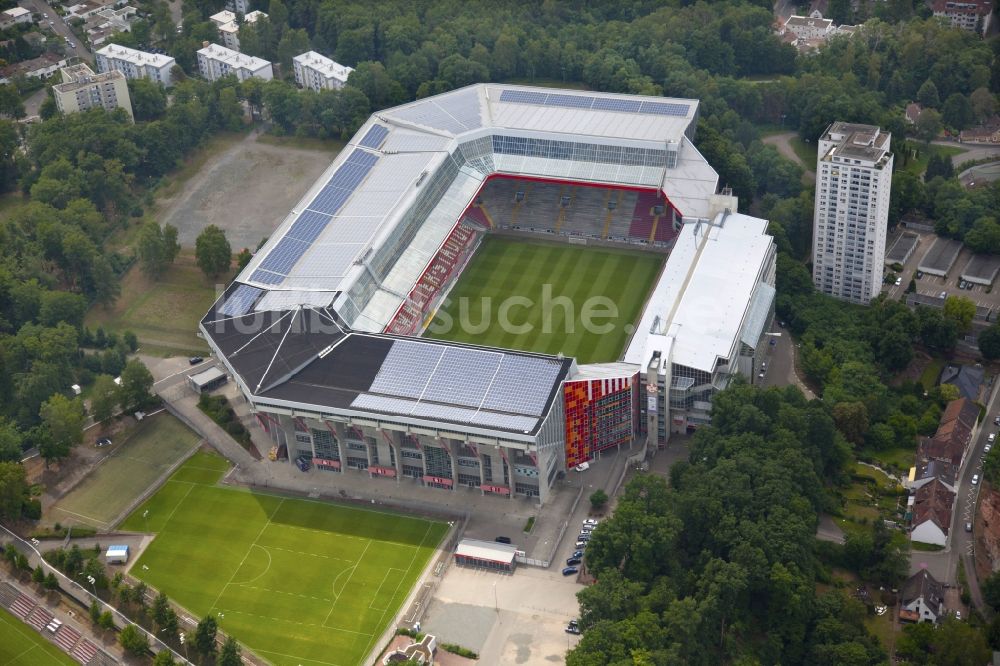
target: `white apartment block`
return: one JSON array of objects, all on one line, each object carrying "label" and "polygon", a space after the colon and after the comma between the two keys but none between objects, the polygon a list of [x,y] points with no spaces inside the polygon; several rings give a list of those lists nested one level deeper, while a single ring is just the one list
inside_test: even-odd
[{"label": "white apartment block", "polygon": [[174,58],[163,54],[153,54],[114,44],[110,44],[96,52],[96,62],[99,72],[120,71],[129,79],[147,78],[168,87],[172,85],[171,69],[176,65]]},{"label": "white apartment block", "polygon": [[131,118],[133,114],[125,75],[117,70],[96,74],[85,64],[78,64],[61,69],[63,83],[53,86],[57,108],[64,113],[72,113],[100,107],[112,112],[116,108],[123,108]]},{"label": "white apartment block", "polygon": [[249,13],[250,4],[249,0],[227,0],[226,5],[226,9],[237,14],[245,15]]},{"label": "white apartment block", "polygon": [[270,80],[274,77],[271,62],[262,59],[241,54],[238,52],[216,44],[208,44],[197,52],[199,70],[203,77],[211,82],[228,75],[235,75],[240,82],[253,77]]},{"label": "white apartment block", "polygon": [[314,51],[309,51],[293,58],[293,64],[296,83],[301,87],[311,89],[315,91],[340,89],[345,85],[350,74],[354,69],[340,64]]},{"label": "white apartment block", "polygon": [[22,24],[28,24],[32,23],[32,16],[29,10],[19,7],[15,7],[10,9],[0,12],[0,29],[6,29],[15,25]]},{"label": "white apartment block", "polygon": [[798,39],[806,40],[826,38],[834,28],[832,20],[822,18],[822,15],[805,17],[791,14],[784,24],[784,31],[793,33]]},{"label": "white apartment block", "polygon": [[[212,16],[210,18],[217,28],[219,32],[220,39],[225,47],[235,51],[240,51],[239,33],[240,25],[237,21],[237,15],[231,11],[227,10],[223,10]],[[262,18],[267,18],[267,14],[260,11],[254,11],[247,14],[243,17],[243,25],[252,25]]]},{"label": "white apartment block", "polygon": [[817,176],[814,219],[813,282],[817,289],[832,296],[855,303],[866,304],[881,291],[893,162],[890,150],[891,135],[876,126],[835,122],[821,136],[818,143]]},{"label": "white apartment block", "polygon": [[222,10],[209,18],[216,26],[219,33],[220,40],[225,47],[235,51],[239,51],[239,44],[238,35],[239,27],[236,21],[236,14],[227,10]]}]

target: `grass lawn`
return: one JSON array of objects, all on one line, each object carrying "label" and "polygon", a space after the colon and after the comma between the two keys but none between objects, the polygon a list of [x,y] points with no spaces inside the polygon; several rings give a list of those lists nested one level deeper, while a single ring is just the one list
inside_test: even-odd
[{"label": "grass lawn", "polygon": [[[85,324],[91,328],[102,326],[109,331],[133,330],[138,337],[143,352],[156,355],[193,355],[207,352],[206,343],[196,335],[198,323],[216,299],[215,281],[208,279],[197,266],[192,252],[182,251],[173,264],[161,278],[152,281],[135,264],[122,279],[121,295],[112,307],[95,306],[86,315]],[[218,279],[220,284],[227,283],[229,278],[225,276]]]},{"label": "grass lawn", "polygon": [[880,641],[883,647],[888,651],[894,643],[893,628],[893,615],[894,609],[890,609],[881,616],[867,616],[864,620],[865,625],[869,631],[875,635]]},{"label": "grass lawn", "polygon": [[817,157],[817,148],[815,143],[805,143],[797,134],[789,142],[793,150],[799,158],[805,164],[808,171],[814,172],[816,167]]},{"label": "grass lawn", "polygon": [[[594,248],[487,236],[425,334],[429,337],[527,351],[572,356],[582,363],[617,361],[634,328],[634,324],[664,261],[663,255]],[[511,325],[501,326],[499,322],[504,319]]]},{"label": "grass lawn", "polygon": [[444,523],[315,501],[294,499],[215,485],[229,464],[214,454],[199,452],[183,465],[157,493],[126,520],[122,529],[157,531],[157,537],[130,570],[198,616],[215,613],[223,630],[272,663],[308,666],[347,666],[361,663],[398,610],[448,528]]},{"label": "grass lawn", "polygon": [[0,607],[0,664],[12,666],[26,666],[75,665],[76,662],[37,632],[4,609]]},{"label": "grass lawn", "polygon": [[945,363],[943,359],[935,358],[930,361],[921,374],[920,381],[925,390],[930,390],[935,386]]},{"label": "grass lawn", "polygon": [[867,448],[863,449],[859,452],[858,457],[872,460],[880,467],[905,473],[914,465],[915,457],[915,446],[904,448],[896,448],[880,451],[876,451]]},{"label": "grass lawn", "polygon": [[942,155],[951,157],[966,152],[966,149],[953,146],[926,145],[920,142],[908,140],[906,144],[907,148],[918,151],[915,158],[911,156],[907,164],[905,165],[904,170],[918,176],[922,175],[926,169],[927,165],[932,154]]},{"label": "grass lawn", "polygon": [[934,552],[938,552],[944,550],[944,546],[939,545],[935,544],[928,544],[916,541],[911,541],[911,548],[917,551]]},{"label": "grass lawn", "polygon": [[117,448],[105,462],[98,467],[67,495],[59,500],[50,513],[51,518],[66,524],[81,522],[103,529],[112,527],[112,522],[144,491],[173,464],[198,443],[199,437],[173,416],[165,412],[143,420],[124,441],[116,443]]}]

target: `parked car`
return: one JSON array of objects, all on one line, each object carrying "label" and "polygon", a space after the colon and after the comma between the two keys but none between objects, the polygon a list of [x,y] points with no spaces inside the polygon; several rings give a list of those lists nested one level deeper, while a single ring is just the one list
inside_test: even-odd
[{"label": "parked car", "polygon": [[915,278],[917,279],[921,279],[923,277],[923,273],[921,270],[917,270],[915,274]]},{"label": "parked car", "polygon": [[591,539],[591,535],[589,534],[583,534],[581,533],[578,537],[578,541],[580,542],[587,543]]},{"label": "parked car", "polygon": [[194,356],[189,358],[189,364],[193,366],[202,363],[204,359],[200,356]]},{"label": "parked car", "polygon": [[992,447],[991,443],[984,446],[984,454],[987,453],[989,453]]},{"label": "parked car", "polygon": [[895,286],[900,286],[902,282],[902,278],[900,277],[896,277],[895,282],[894,281]]},{"label": "parked car", "polygon": [[583,472],[588,470],[589,468],[589,462],[585,462],[578,464],[574,469],[578,472]]},{"label": "parked car", "polygon": [[979,474],[974,474],[971,481],[972,485],[978,485],[979,481]]},{"label": "parked car", "polygon": [[998,417],[995,417],[994,422],[995,425],[1000,426],[1000,416],[996,416]]},{"label": "parked car", "polygon": [[584,554],[584,550],[577,550],[572,553],[571,558],[582,558]]},{"label": "parked car", "polygon": [[301,456],[295,459],[295,463],[299,470],[303,472],[308,471],[311,467],[311,462],[305,456]]},{"label": "parked car", "polygon": [[965,523],[964,527],[966,532],[972,532],[973,530],[973,526],[972,522],[965,522]]},{"label": "parked car", "polygon": [[575,620],[570,620],[565,630],[567,634],[568,633],[576,635],[579,635],[581,632],[578,625],[578,621],[574,619]]},{"label": "parked car", "polygon": [[112,439],[105,437],[99,438],[96,442],[96,447],[100,448],[112,445]]},{"label": "parked car", "polygon": [[600,521],[596,519],[589,518],[582,521],[584,525],[589,525],[594,526],[598,525]]},{"label": "parked car", "polygon": [[939,298],[944,299],[947,297],[947,293],[946,291],[942,291],[939,295]]},{"label": "parked car", "polygon": [[579,540],[574,543],[575,548],[579,549],[586,548],[587,544],[587,541]]},{"label": "parked car", "polygon": [[567,576],[575,575],[579,573],[578,567],[574,566],[569,566],[562,569],[562,575]]},{"label": "parked car", "polygon": [[580,558],[573,557],[566,559],[566,565],[571,566],[580,565],[582,561]]},{"label": "parked car", "polygon": [[499,543],[508,544],[508,545],[513,543],[510,537],[504,536],[498,536],[495,538],[495,542]]},{"label": "parked car", "polygon": [[995,441],[996,437],[996,433],[990,433],[988,437],[988,442],[992,443],[993,442]]}]

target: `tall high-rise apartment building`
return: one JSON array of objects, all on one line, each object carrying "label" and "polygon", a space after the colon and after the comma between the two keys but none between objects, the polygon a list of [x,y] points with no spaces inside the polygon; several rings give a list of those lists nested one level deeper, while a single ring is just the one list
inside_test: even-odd
[{"label": "tall high-rise apartment building", "polygon": [[882,284],[893,161],[893,155],[890,151],[891,134],[870,125],[835,122],[820,137],[818,147],[813,239],[813,283],[818,290],[847,301],[865,304],[879,294]]}]

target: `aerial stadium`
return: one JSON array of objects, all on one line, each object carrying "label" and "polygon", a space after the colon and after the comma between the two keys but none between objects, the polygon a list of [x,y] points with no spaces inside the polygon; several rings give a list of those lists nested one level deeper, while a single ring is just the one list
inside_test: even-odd
[{"label": "aerial stadium", "polygon": [[[319,471],[368,474],[374,484],[390,479],[454,491],[462,487],[500,497],[527,497],[543,504],[559,474],[611,448],[632,447],[637,455],[666,445],[670,435],[708,424],[712,397],[738,374],[755,379],[774,309],[775,249],[764,220],[737,213],[737,203],[693,144],[699,101],[488,84],[478,84],[373,114],[201,321],[200,331],[248,400],[262,428],[292,461],[305,458]],[[441,320],[457,318],[451,295],[475,296],[485,289],[498,299],[516,294],[523,319],[515,335],[496,322],[471,335],[467,326],[440,327]],[[541,283],[569,312],[579,300],[600,298],[619,314],[602,329],[578,334],[579,313],[555,313],[565,330],[540,321],[545,334],[534,335],[527,321],[544,309],[517,290],[533,295]]]}]

